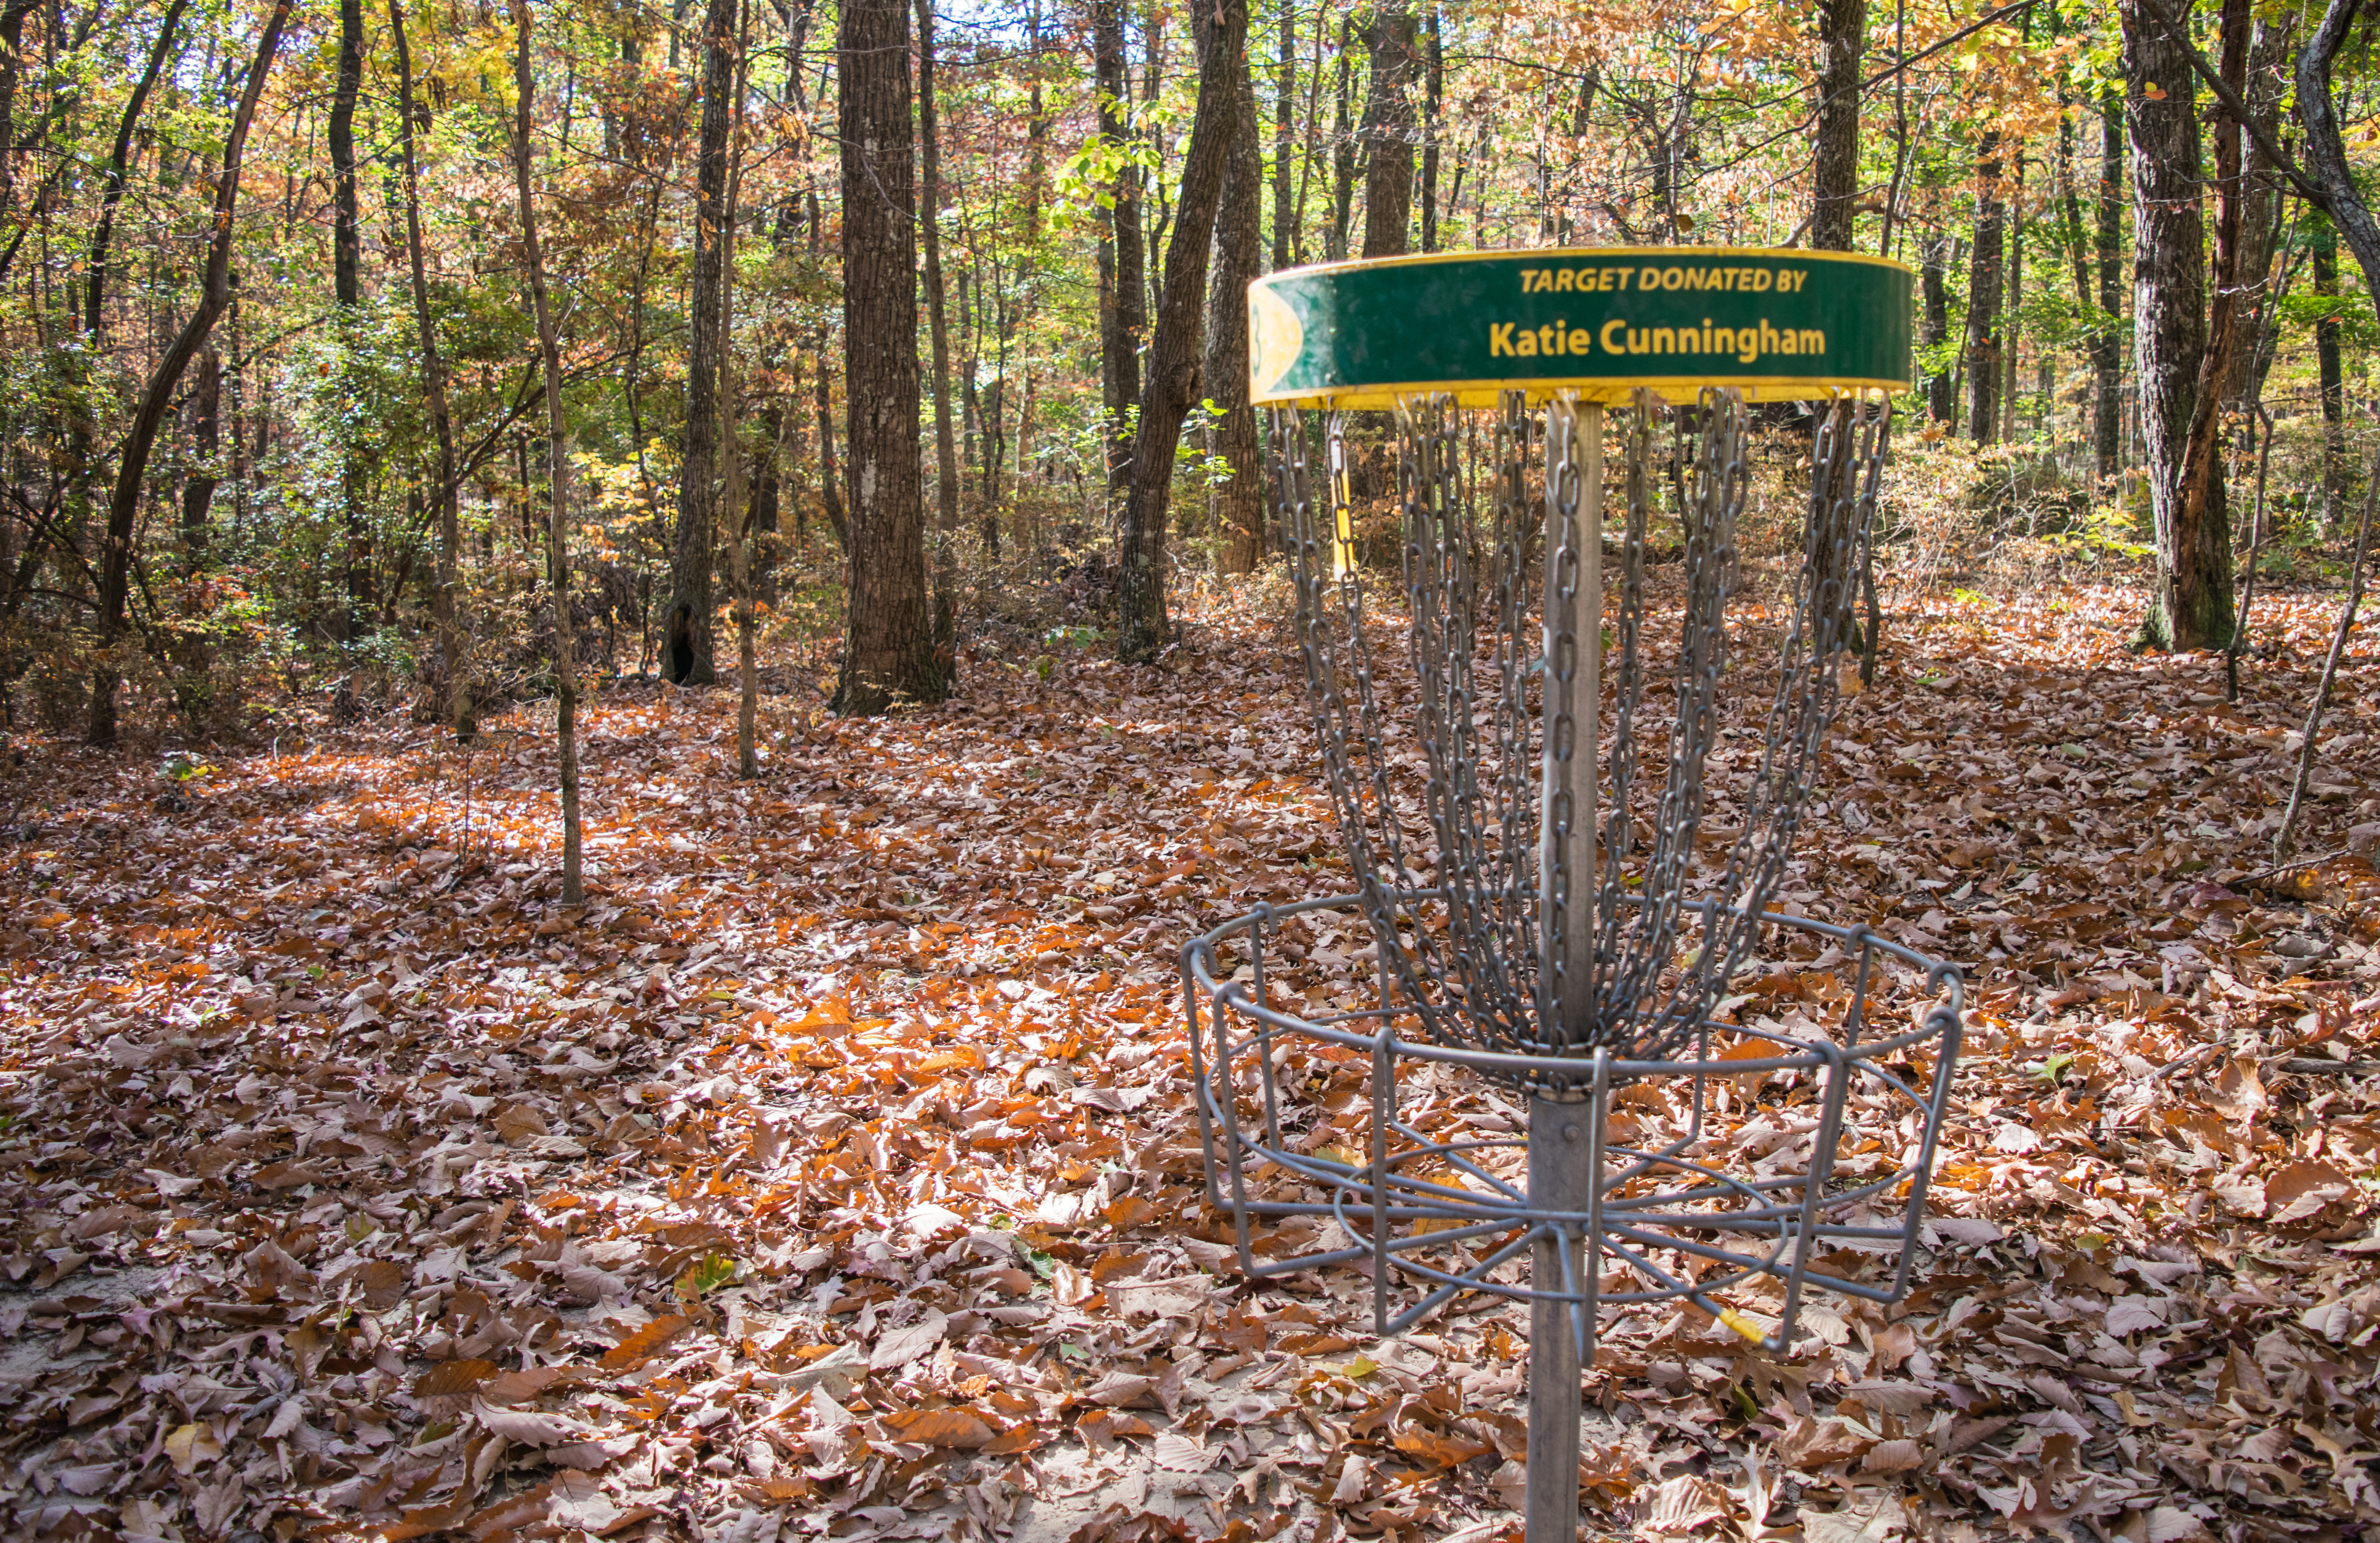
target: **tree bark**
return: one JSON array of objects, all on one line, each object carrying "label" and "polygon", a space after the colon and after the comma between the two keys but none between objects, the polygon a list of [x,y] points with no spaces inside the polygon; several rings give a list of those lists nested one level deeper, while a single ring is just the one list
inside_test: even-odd
[{"label": "tree bark", "polygon": [[[933,587],[933,629],[936,647],[947,657],[953,645],[956,578],[955,542],[959,521],[960,475],[951,407],[949,352],[939,225],[941,196],[932,0],[916,0],[918,38],[918,113],[923,207],[920,226],[932,357],[937,473],[937,513]],[[987,555],[997,556],[997,522],[990,504],[986,508]]]},{"label": "tree bark", "polygon": [[1823,250],[1852,250],[1859,185],[1860,135],[1860,87],[1864,55],[1866,0],[1820,0],[1818,39],[1822,55],[1813,178],[1813,207],[1810,230],[1811,247]]},{"label": "tree bark", "polygon": [[948,674],[936,659],[927,598],[920,478],[915,182],[908,6],[902,0],[844,0],[838,31],[840,159],[843,199],[849,485],[845,645],[833,710],[871,716],[902,700],[931,702],[948,694]]},{"label": "tree bark", "polygon": [[704,21],[704,79],[696,178],[695,254],[692,265],[684,450],[672,571],[671,628],[675,644],[666,672],[675,685],[708,686],[716,683],[713,604],[714,550],[717,542],[720,453],[718,387],[722,340],[720,328],[721,276],[727,237],[724,219],[737,0],[709,0]]},{"label": "tree bark", "polygon": [[[1139,346],[1146,325],[1139,167],[1127,162],[1117,170],[1102,225],[1100,319],[1103,398],[1111,436],[1105,460],[1110,498],[1121,498],[1130,487],[1134,436],[1129,418],[1140,396]],[[1112,152],[1129,152],[1131,142],[1125,119],[1132,97],[1126,76],[1123,0],[1094,0],[1091,10],[1099,133]]]},{"label": "tree bark", "polygon": [[579,772],[576,739],[577,684],[566,533],[569,506],[570,444],[557,334],[550,302],[536,216],[531,164],[531,128],[534,90],[530,58],[531,25],[526,0],[510,0],[516,32],[516,101],[512,148],[523,246],[541,361],[547,419],[549,498],[548,567],[556,697],[556,730],[564,846],[561,904],[574,907],[583,903]]},{"label": "tree bark", "polygon": [[1253,83],[1244,57],[1233,79],[1235,106],[1227,150],[1228,158],[1215,226],[1214,270],[1209,299],[1203,373],[1206,396],[1220,414],[1214,426],[1214,448],[1230,468],[1229,479],[1219,487],[1215,508],[1219,571],[1231,576],[1253,573],[1262,554],[1264,522],[1256,419],[1249,396],[1248,286],[1257,275],[1260,258],[1260,225],[1264,190],[1262,159]]},{"label": "tree bark", "polygon": [[476,718],[458,589],[460,542],[458,476],[444,366],[430,302],[420,215],[414,81],[401,0],[388,0],[399,80],[399,139],[409,281],[417,332],[421,351],[424,392],[431,411],[436,451],[438,548],[432,601],[434,624],[443,669],[443,714],[460,739],[468,740],[476,735]]},{"label": "tree bark", "polygon": [[1363,258],[1369,259],[1406,255],[1411,249],[1412,200],[1415,171],[1415,118],[1410,88],[1415,62],[1416,27],[1410,7],[1399,0],[1380,6],[1365,30],[1370,67],[1363,128],[1366,202]]},{"label": "tree bark", "polygon": [[277,0],[267,18],[226,140],[213,203],[213,230],[199,302],[149,379],[127,434],[110,502],[107,532],[101,557],[97,606],[101,658],[94,674],[87,737],[93,746],[112,745],[116,737],[115,690],[121,680],[107,653],[119,644],[125,627],[133,538],[145,468],[177,383],[229,300],[236,213],[245,146],[270,66],[281,39],[293,0]]},{"label": "tree bark", "polygon": [[1208,251],[1238,111],[1237,78],[1245,73],[1244,47],[1247,16],[1246,0],[1216,0],[1217,10],[1200,77],[1195,121],[1185,156],[1165,264],[1165,284],[1152,342],[1148,382],[1141,397],[1132,480],[1123,523],[1119,577],[1118,657],[1125,662],[1153,662],[1167,640],[1165,524],[1173,461],[1182,422],[1198,396],[1200,340]]},{"label": "tree bark", "polygon": [[[2152,621],[2148,632],[2158,640],[2181,648],[2227,648],[2236,615],[2227,492],[2224,383],[2229,378],[2231,358],[2241,350],[2242,323],[2248,312],[2241,284],[2245,125],[2227,116],[2218,119],[2214,169],[2216,208],[2208,342],[2201,366],[2184,452],[2172,552],[2159,565],[2172,576],[2155,598],[2164,626]],[[2222,78],[2236,96],[2246,88],[2252,22],[2250,0],[2222,0]]]},{"label": "tree bark", "polygon": [[2006,238],[2006,208],[1998,187],[2003,171],[1998,133],[1987,131],[1976,157],[1976,209],[1970,267],[1967,363],[1968,426],[1973,443],[1980,448],[1996,443],[1999,426],[2000,337]]},{"label": "tree bark", "polygon": [[2155,529],[2157,582],[2142,640],[2152,647],[2187,649],[2218,646],[2228,636],[2231,614],[2228,551],[2210,541],[2204,500],[2192,497],[2186,480],[2207,351],[2201,138],[2188,46],[2146,12],[2143,0],[2122,0],[2121,15],[2134,209],[2134,343],[2146,478]]}]

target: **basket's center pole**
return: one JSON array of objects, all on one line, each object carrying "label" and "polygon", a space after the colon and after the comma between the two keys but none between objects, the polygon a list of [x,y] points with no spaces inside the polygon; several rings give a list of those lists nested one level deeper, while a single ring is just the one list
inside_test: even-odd
[{"label": "basket's center pole", "polygon": [[[1597,1040],[1594,950],[1595,845],[1600,643],[1603,408],[1558,399],[1547,408],[1541,814],[1538,857],[1540,1032],[1549,1052],[1584,1058]],[[1541,1230],[1532,1250],[1533,1288],[1539,1294],[1585,1291],[1582,1309],[1541,1294],[1532,1301],[1525,1543],[1575,1543],[1584,1351],[1591,1356],[1594,1312],[1592,1276],[1599,1255],[1574,1222]],[[1590,1210],[1595,1183],[1592,1123],[1600,1111],[1573,1085],[1538,1087],[1529,1104],[1529,1193],[1532,1209],[1582,1217]]]}]

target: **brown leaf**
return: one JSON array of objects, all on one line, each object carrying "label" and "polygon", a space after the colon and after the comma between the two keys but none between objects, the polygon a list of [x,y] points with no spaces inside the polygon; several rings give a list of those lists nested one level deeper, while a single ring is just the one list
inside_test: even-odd
[{"label": "brown leaf", "polygon": [[443,1397],[469,1393],[498,1374],[499,1368],[493,1362],[473,1358],[443,1362],[435,1366],[417,1379],[412,1391],[417,1398]]}]

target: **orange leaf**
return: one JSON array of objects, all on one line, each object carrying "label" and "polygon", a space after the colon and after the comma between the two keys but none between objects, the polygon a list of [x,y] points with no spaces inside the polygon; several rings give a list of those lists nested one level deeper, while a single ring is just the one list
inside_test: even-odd
[{"label": "orange leaf", "polygon": [[1393,1442],[1397,1449],[1422,1461],[1442,1467],[1452,1467],[1492,1450],[1488,1443],[1446,1437],[1422,1429],[1410,1429],[1394,1434]]},{"label": "orange leaf", "polygon": [[994,1433],[987,1423],[962,1409],[901,1411],[884,1415],[884,1422],[896,1440],[966,1451],[980,1449],[992,1440]]},{"label": "orange leaf", "polygon": [[688,1327],[689,1319],[679,1315],[665,1315],[646,1324],[623,1340],[601,1358],[601,1366],[607,1371],[625,1370],[648,1359]]}]

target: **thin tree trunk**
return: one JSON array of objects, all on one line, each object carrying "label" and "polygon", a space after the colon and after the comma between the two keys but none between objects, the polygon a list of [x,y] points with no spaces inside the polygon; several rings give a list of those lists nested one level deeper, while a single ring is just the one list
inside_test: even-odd
[{"label": "thin tree trunk", "polygon": [[[1108,283],[1101,308],[1102,392],[1111,437],[1106,457],[1106,477],[1111,498],[1120,499],[1130,487],[1134,438],[1130,417],[1140,397],[1139,346],[1146,324],[1139,168],[1127,160],[1115,177],[1107,222],[1113,237],[1103,250],[1102,277]],[[1092,0],[1094,63],[1099,98],[1099,127],[1102,138],[1112,147],[1128,150],[1131,140],[1124,117],[1132,101],[1125,71],[1124,0]]]},{"label": "thin tree trunk", "polygon": [[[820,445],[820,505],[840,548],[847,554],[851,547],[846,508],[841,493],[832,407],[832,372],[830,364],[828,326],[822,317],[815,331],[814,351],[819,366],[814,390],[814,409]],[[819,261],[822,229],[819,199],[814,189],[808,194],[808,242],[814,265]]]},{"label": "thin tree trunk", "polygon": [[2288,861],[2313,765],[2320,729],[2349,637],[2356,621],[2364,585],[2364,571],[2375,495],[2380,497],[2380,465],[2375,465],[2368,478],[2349,578],[2349,589],[2301,734],[2299,758],[2281,825],[2273,841],[2276,865]]},{"label": "thin tree trunk", "polygon": [[740,386],[734,348],[735,249],[738,228],[741,176],[744,168],[743,108],[748,84],[751,0],[741,0],[728,142],[730,166],[722,209],[719,324],[721,441],[725,470],[722,507],[733,527],[733,585],[738,650],[738,777],[747,780],[758,778],[758,674],[752,575],[753,509],[747,502],[746,462],[740,430]]},{"label": "thin tree trunk", "polygon": [[1293,4],[1280,5],[1274,84],[1271,264],[1276,271],[1289,267],[1293,261],[1294,222],[1292,204],[1292,158],[1296,30],[1296,11]]},{"label": "thin tree trunk", "polygon": [[1976,157],[1976,211],[1970,264],[1967,373],[1969,392],[1968,424],[1973,444],[1983,448],[1996,443],[1999,420],[1998,397],[2000,382],[2000,338],[1998,334],[2005,267],[2006,212],[1998,186],[2003,170],[1998,133],[1987,131]]},{"label": "thin tree trunk", "polygon": [[1439,249],[1439,185],[1440,167],[1444,79],[1440,8],[1434,5],[1428,14],[1425,49],[1425,110],[1421,181],[1421,249],[1426,253]]},{"label": "thin tree trunk", "polygon": [[2100,106],[2102,146],[2095,238],[2099,315],[2089,343],[2095,378],[2095,448],[2097,476],[2103,483],[2114,478],[2120,469],[2122,417],[2121,386],[2122,222],[2125,200],[2125,108],[2121,86],[2111,81],[2103,91]]},{"label": "thin tree trunk", "polygon": [[417,332],[421,350],[424,391],[430,408],[436,447],[438,549],[433,592],[433,618],[443,669],[443,715],[462,740],[476,736],[476,714],[458,586],[460,543],[458,477],[444,367],[429,296],[420,215],[414,81],[401,0],[388,0],[399,79],[399,140],[404,195],[408,272]]},{"label": "thin tree trunk", "polygon": [[1823,250],[1852,250],[1860,180],[1860,86],[1864,61],[1866,0],[1820,0],[1818,37],[1822,56],[1813,178],[1813,207],[1810,229],[1811,247]]},{"label": "thin tree trunk", "polygon": [[94,674],[87,738],[95,746],[113,745],[116,736],[115,692],[121,679],[109,656],[125,631],[133,539],[147,464],[176,385],[229,301],[231,256],[236,236],[234,221],[246,143],[270,66],[281,39],[293,0],[277,0],[268,16],[226,139],[213,204],[213,232],[198,304],[152,374],[127,432],[110,503],[108,524],[101,558],[97,601],[101,658]]},{"label": "thin tree trunk", "polygon": [[[2314,322],[2323,441],[2321,469],[2324,527],[2336,527],[2342,522],[2347,494],[2347,450],[2344,423],[2344,388],[2341,346],[2344,324],[2339,307],[2333,307]],[[2309,221],[2313,292],[2318,298],[2334,298],[2339,296],[2337,229],[2327,217],[2317,213]]]},{"label": "thin tree trunk", "polygon": [[218,480],[214,468],[220,442],[222,359],[219,351],[210,345],[199,358],[199,377],[190,397],[189,412],[192,446],[192,467],[185,481],[180,514],[181,536],[186,571],[194,572],[201,565],[207,546],[209,511]]},{"label": "thin tree trunk", "polygon": [[[1938,229],[1920,240],[1920,273],[1924,305],[1922,339],[1930,347],[1938,347],[1949,336],[1947,270],[1951,258],[1952,240],[1947,230]],[[1956,424],[1957,404],[1953,371],[1946,366],[1928,375],[1925,389],[1929,419],[1949,428]]]},{"label": "thin tree trunk", "polygon": [[[935,646],[945,656],[953,649],[956,580],[955,542],[959,521],[960,477],[951,405],[949,352],[939,225],[941,195],[932,0],[916,0],[918,38],[918,109],[923,210],[919,225],[923,247],[924,281],[929,310],[937,462],[937,523],[932,580]],[[998,525],[993,504],[984,509],[987,555],[996,558]]]},{"label": "thin tree trunk", "polygon": [[[2285,194],[2278,170],[2254,141],[2246,126],[2227,124],[2221,131],[2234,139],[2243,166],[2239,195],[2240,209],[2238,278],[2249,313],[2258,320],[2257,333],[2232,349],[2221,395],[2227,406],[2240,403],[2255,390],[2250,376],[2265,356],[2263,338],[2277,328],[2277,308],[2265,301],[2273,283],[2277,236],[2281,225],[2276,206]],[[2240,94],[2257,122],[2269,137],[2277,134],[2293,18],[2254,20],[2245,65],[2247,78]]]},{"label": "thin tree trunk", "polygon": [[1333,177],[1331,223],[1325,253],[1327,261],[1343,261],[1349,254],[1349,237],[1356,163],[1354,139],[1350,121],[1352,107],[1352,27],[1343,20],[1337,55],[1335,123],[1332,140]]},{"label": "thin tree trunk", "polygon": [[2025,239],[2024,198],[2025,157],[2020,152],[2016,157],[2008,217],[2007,275],[2002,304],[2003,324],[1999,342],[2002,375],[1999,395],[2001,420],[1998,438],[2002,443],[2014,441],[2019,396],[2019,377]]},{"label": "thin tree trunk", "polygon": [[[360,301],[360,228],[353,120],[361,86],[363,34],[361,0],[337,0],[338,26],[334,91],[326,125],[326,138],[333,168],[332,210],[334,296],[341,370],[351,383],[355,378]],[[337,434],[341,516],[346,537],[345,580],[346,605],[343,637],[352,645],[365,629],[371,588],[371,544],[364,506],[362,452],[354,431],[344,427]]]},{"label": "thin tree trunk", "polygon": [[583,903],[579,772],[576,736],[577,698],[568,561],[570,444],[557,334],[551,307],[537,223],[531,166],[531,128],[534,90],[530,58],[531,25],[526,0],[510,0],[516,32],[516,102],[512,147],[523,246],[542,367],[547,423],[549,499],[548,576],[552,619],[552,661],[556,688],[556,731],[564,844],[562,905],[574,907]]},{"label": "thin tree trunk", "polygon": [[672,568],[671,654],[664,671],[675,685],[708,686],[717,682],[713,629],[713,557],[718,529],[720,331],[721,275],[727,234],[723,218],[735,62],[736,0],[709,0],[703,24],[704,78],[696,181],[695,255],[692,265],[684,452]]},{"label": "thin tree trunk", "polygon": [[839,123],[844,222],[844,323],[851,485],[845,646],[834,706],[838,712],[873,715],[901,700],[936,702],[948,694],[948,673],[936,659],[927,593],[919,464],[919,405],[913,103],[909,68],[909,8],[904,0],[844,0],[838,27]]},{"label": "thin tree trunk", "polygon": [[23,21],[34,7],[34,0],[8,0],[0,12],[0,214],[14,211],[16,152],[15,104],[20,72],[19,54]]},{"label": "thin tree trunk", "polygon": [[1377,10],[1366,29],[1369,77],[1363,131],[1365,145],[1365,229],[1362,254],[1365,259],[1406,255],[1411,249],[1412,200],[1415,171],[1414,111],[1410,91],[1416,50],[1415,20],[1405,0],[1390,0]]},{"label": "thin tree trunk", "polygon": [[1142,395],[1131,488],[1125,514],[1120,559],[1118,657],[1125,662],[1153,662],[1164,646],[1167,633],[1165,524],[1174,456],[1184,418],[1197,399],[1208,256],[1239,106],[1237,79],[1246,68],[1242,55],[1247,18],[1246,0],[1220,0],[1209,22],[1202,4],[1196,15],[1213,29],[1201,69],[1195,121],[1185,155],[1165,265],[1166,281],[1152,343],[1148,383]]}]

